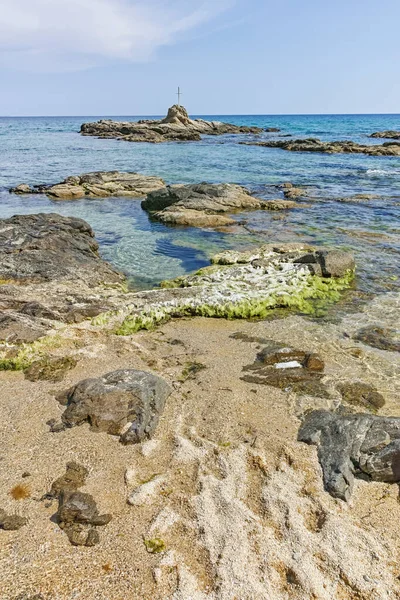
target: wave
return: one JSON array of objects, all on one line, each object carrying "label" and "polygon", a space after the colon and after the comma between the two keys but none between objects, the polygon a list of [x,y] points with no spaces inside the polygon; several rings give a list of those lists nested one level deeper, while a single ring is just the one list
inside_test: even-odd
[{"label": "wave", "polygon": [[391,176],[396,175],[400,175],[400,169],[391,169],[387,170],[381,169],[369,169],[366,171],[366,175],[373,176],[387,176],[387,175]]}]

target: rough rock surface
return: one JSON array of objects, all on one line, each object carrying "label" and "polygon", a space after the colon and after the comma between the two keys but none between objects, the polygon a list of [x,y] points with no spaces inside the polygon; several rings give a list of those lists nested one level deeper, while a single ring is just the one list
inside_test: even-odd
[{"label": "rough rock surface", "polygon": [[369,325],[362,328],[357,331],[354,337],[355,340],[360,341],[370,346],[384,350],[396,352],[400,352],[400,333],[398,330],[377,325]]},{"label": "rough rock surface", "polygon": [[358,381],[354,382],[345,382],[339,385],[338,388],[344,401],[352,405],[360,406],[374,412],[385,405],[385,400],[382,394],[379,393],[375,386]]},{"label": "rough rock surface", "polygon": [[342,251],[328,251],[322,250],[305,254],[294,260],[295,264],[303,264],[308,265],[308,267],[312,273],[325,277],[343,277],[346,273],[355,269],[355,262],[353,257],[350,253]]},{"label": "rough rock surface", "polygon": [[57,400],[67,407],[62,416],[62,421],[65,427],[72,427],[86,422],[90,423],[92,430],[106,432],[112,435],[118,435],[123,443],[137,443],[149,437],[153,434],[168,397],[172,391],[168,383],[160,377],[147,372],[129,369],[113,371],[97,379],[83,380],[73,387],[57,396]]},{"label": "rough rock surface", "polygon": [[53,185],[40,185],[30,186],[26,184],[21,184],[16,187],[10,189],[10,193],[21,194],[45,194],[53,199],[64,200],[70,200],[82,198],[99,198],[119,196],[136,197],[141,197],[145,196],[150,192],[164,186],[165,182],[160,178],[153,176],[148,176],[132,172],[120,172],[116,171],[104,172],[99,171],[75,176],[67,177],[63,182]]},{"label": "rough rock surface", "polygon": [[255,127],[238,126],[231,124],[214,121],[210,122],[200,119],[191,120],[184,106],[175,105],[169,108],[167,117],[161,120],[141,120],[137,122],[117,122],[110,120],[102,120],[92,123],[84,123],[81,127],[81,134],[95,136],[101,138],[113,138],[133,142],[145,142],[158,143],[170,141],[197,141],[201,139],[201,135],[214,135],[248,133],[261,133],[262,129]]},{"label": "rough rock surface", "polygon": [[201,227],[208,226],[220,226],[234,224],[234,220],[224,215],[224,213],[231,213],[247,209],[260,209],[264,204],[258,199],[253,197],[247,189],[235,184],[214,184],[202,183],[200,184],[178,185],[168,186],[149,194],[142,204],[143,209],[151,213],[153,217],[162,222],[181,225],[188,225]]},{"label": "rough rock surface", "polygon": [[2,509],[0,509],[0,529],[8,531],[14,531],[19,529],[27,524],[27,519],[18,515],[9,515]]},{"label": "rough rock surface", "polygon": [[371,138],[377,138],[392,139],[396,139],[400,140],[400,131],[392,130],[388,130],[384,131],[376,132],[370,135]]},{"label": "rough rock surface", "polygon": [[[245,374],[242,379],[246,382],[269,385],[302,394],[306,394],[323,397],[327,397],[327,391],[321,382],[325,366],[323,360],[315,353],[296,349],[279,344],[271,340],[261,340],[266,345],[258,355],[255,363],[244,368]],[[242,339],[239,335],[237,339]]]},{"label": "rough rock surface", "polygon": [[400,143],[394,141],[385,143],[380,145],[363,145],[350,141],[336,141],[324,142],[315,138],[306,138],[307,139],[265,141],[261,142],[239,142],[246,145],[253,145],[272,148],[278,148],[290,151],[327,153],[331,154],[338,153],[356,153],[367,154],[373,156],[400,156]]},{"label": "rough rock surface", "polygon": [[88,284],[98,284],[104,281],[119,282],[124,279],[122,275],[118,273],[107,263],[100,259],[98,252],[98,245],[94,238],[94,233],[90,226],[82,219],[50,213],[14,216],[8,219],[0,219],[0,278],[3,283],[20,283],[41,282],[53,280],[83,280]]},{"label": "rough rock surface", "polygon": [[[162,289],[131,295],[131,304],[123,311],[126,316],[117,328],[117,334],[128,335],[141,329],[149,329],[174,317],[201,316],[224,318],[263,318],[270,314],[270,309],[289,307],[313,313],[312,299],[319,299],[326,302],[338,300],[340,296],[340,291],[348,287],[352,278],[353,257],[345,253],[337,267],[333,268],[336,264],[332,259],[332,271],[327,270],[324,279],[315,274],[313,264],[304,264],[295,261],[308,253],[301,244],[277,245],[269,244],[244,252],[236,252],[228,251],[215,256],[212,260],[214,264],[193,274],[161,283]],[[340,263],[344,276],[338,276]]]},{"label": "rough rock surface", "polygon": [[331,495],[348,501],[352,493],[355,477],[389,483],[400,482],[400,418],[375,416],[368,414],[359,414],[341,415],[322,410],[310,412],[306,417],[298,433],[298,440],[318,446],[318,457],[322,468],[325,488]]},{"label": "rough rock surface", "polygon": [[95,527],[105,525],[109,523],[112,517],[108,514],[104,515],[100,515],[95,501],[91,495],[76,491],[85,484],[86,479],[88,472],[86,468],[74,462],[67,463],[67,464],[66,473],[55,481],[53,483],[50,492],[44,497],[51,498],[57,498],[59,503],[56,518],[61,529],[63,529],[72,545],[79,546],[93,546],[100,541],[99,535]]}]

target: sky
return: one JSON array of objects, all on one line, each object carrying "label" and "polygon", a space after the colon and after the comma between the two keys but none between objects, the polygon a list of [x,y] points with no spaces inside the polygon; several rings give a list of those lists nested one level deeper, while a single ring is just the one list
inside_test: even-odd
[{"label": "sky", "polygon": [[111,115],[162,115],[175,102],[178,84],[183,91],[182,102],[192,115],[272,114],[400,113],[400,46],[399,42],[400,0],[233,0],[1,0],[0,21],[0,116]]}]

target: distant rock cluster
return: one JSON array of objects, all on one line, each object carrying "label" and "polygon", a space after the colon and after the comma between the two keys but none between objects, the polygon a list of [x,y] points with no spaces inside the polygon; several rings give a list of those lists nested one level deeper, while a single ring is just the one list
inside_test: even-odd
[{"label": "distant rock cluster", "polygon": [[[334,141],[324,142],[316,138],[307,138],[305,139],[285,140],[263,141],[240,142],[240,144],[283,149],[288,151],[301,152],[312,152],[333,154],[338,153],[350,153],[365,154],[373,156],[400,156],[400,143],[393,141],[378,145],[364,145],[351,141]],[[383,135],[376,135],[373,137],[387,137]]]},{"label": "distant rock cluster", "polygon": [[262,128],[241,126],[215,121],[208,121],[201,119],[190,119],[185,108],[179,105],[175,105],[169,108],[167,116],[161,120],[142,120],[135,122],[118,122],[110,120],[101,120],[97,122],[81,124],[81,134],[87,136],[95,136],[99,138],[114,138],[131,142],[143,142],[158,143],[172,141],[199,141],[202,135],[215,135],[249,133],[262,133]]}]

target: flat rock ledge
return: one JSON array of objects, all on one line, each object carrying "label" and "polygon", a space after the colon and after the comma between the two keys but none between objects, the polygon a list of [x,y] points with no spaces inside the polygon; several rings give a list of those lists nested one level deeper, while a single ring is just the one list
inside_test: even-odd
[{"label": "flat rock ledge", "polygon": [[201,184],[177,185],[167,186],[150,193],[142,203],[142,208],[147,211],[157,220],[166,224],[200,227],[217,227],[237,224],[237,222],[226,214],[240,211],[261,209],[265,203],[259,199],[252,196],[249,190],[239,185],[233,184],[217,184],[199,183]]},{"label": "flat rock ledge", "polygon": [[125,316],[115,331],[121,335],[128,335],[142,329],[149,329],[172,318],[190,316],[201,316],[223,318],[265,318],[274,308],[290,308],[312,313],[314,309],[313,301],[330,302],[338,300],[341,292],[351,284],[355,267],[352,255],[344,252],[336,251],[310,252],[300,245],[275,246],[271,244],[246,252],[223,252],[212,259],[214,264],[193,274],[161,283],[163,289],[139,293],[131,296],[132,303],[120,313]]},{"label": "flat rock ledge", "polygon": [[350,499],[353,490],[355,477],[379,482],[394,483],[400,482],[400,418],[377,416],[366,414],[355,414],[343,415],[323,410],[318,410],[310,413],[306,416],[299,431],[298,440],[309,444],[316,445],[318,450],[318,458],[322,468],[325,489],[333,496],[346,501]]},{"label": "flat rock ledge", "polygon": [[118,122],[110,120],[102,120],[90,123],[83,123],[81,127],[81,134],[87,136],[94,136],[107,139],[117,139],[132,142],[141,142],[158,143],[172,141],[199,141],[202,135],[216,135],[250,133],[255,134],[263,132],[262,128],[241,126],[215,121],[210,122],[202,119],[190,119],[186,110],[183,106],[175,105],[169,108],[167,117],[161,120],[141,120],[137,122]]},{"label": "flat rock ledge", "polygon": [[376,138],[391,139],[400,140],[400,131],[392,130],[385,130],[387,131],[383,131],[375,132],[368,137],[374,138]]},{"label": "flat rock ledge", "polygon": [[31,186],[27,184],[21,184],[10,189],[9,192],[21,195],[32,194],[45,194],[50,198],[60,200],[70,200],[84,198],[102,198],[119,196],[130,197],[144,197],[149,193],[165,186],[165,182],[160,178],[153,176],[148,176],[132,172],[120,172],[116,171],[104,172],[100,171],[80,175],[67,177],[65,180],[57,184],[47,184]]},{"label": "flat rock ledge", "polygon": [[391,141],[380,145],[363,145],[350,141],[340,141],[324,142],[315,138],[309,138],[305,139],[287,140],[256,142],[258,141],[246,142],[239,142],[242,144],[273,148],[278,148],[289,151],[300,152],[312,152],[333,154],[338,153],[352,153],[365,154],[373,156],[400,156],[400,142]]}]

